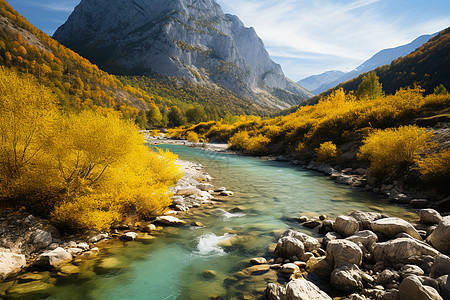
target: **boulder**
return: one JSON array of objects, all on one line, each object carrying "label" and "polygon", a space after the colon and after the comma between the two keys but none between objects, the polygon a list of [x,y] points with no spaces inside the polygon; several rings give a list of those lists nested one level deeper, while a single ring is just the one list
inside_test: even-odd
[{"label": "boulder", "polygon": [[450,274],[450,259],[447,255],[440,254],[435,257],[435,258],[431,268],[430,275],[431,278],[436,278],[441,277],[441,276]]},{"label": "boulder", "polygon": [[265,293],[266,299],[269,300],[286,300],[286,290],[284,287],[274,283],[269,283],[266,288]]},{"label": "boulder", "polygon": [[196,186],[199,190],[204,191],[214,190],[213,189],[213,185],[209,183],[201,183]]},{"label": "boulder", "polygon": [[322,224],[320,226],[318,231],[322,234],[327,234],[325,233],[331,232],[333,231],[334,221],[335,220],[324,220]]},{"label": "boulder", "polygon": [[293,263],[288,263],[283,265],[282,265],[279,271],[282,273],[286,274],[290,274],[299,273],[300,271],[300,267]]},{"label": "boulder", "polygon": [[389,238],[395,238],[398,234],[403,232],[408,234],[414,238],[421,240],[420,234],[417,231],[411,224],[399,218],[385,218],[383,219],[376,220],[371,223],[371,228],[375,233],[379,233]]},{"label": "boulder", "polygon": [[33,264],[36,266],[49,268],[50,267],[57,267],[72,260],[72,255],[62,248],[60,247],[59,247],[54,250],[40,254],[34,262]]},{"label": "boulder", "polygon": [[333,226],[333,231],[337,232],[339,234],[343,237],[347,237],[352,235],[357,231],[359,230],[359,225],[358,221],[354,218],[349,216],[338,216],[335,221],[334,225]]},{"label": "boulder", "polygon": [[120,238],[124,240],[131,241],[135,240],[137,238],[138,234],[134,232],[128,232],[126,233],[120,237]]},{"label": "boulder", "polygon": [[218,194],[221,196],[227,196],[225,197],[233,196],[234,194],[233,192],[229,191],[223,191]]},{"label": "boulder", "polygon": [[442,298],[437,291],[433,288],[429,286],[424,286],[418,276],[413,275],[404,279],[401,284],[399,288],[400,300],[442,300]]},{"label": "boulder", "polygon": [[86,241],[89,243],[95,243],[104,239],[108,238],[108,233],[106,233],[102,234],[104,233],[93,236]]},{"label": "boulder", "polygon": [[320,276],[325,278],[330,276],[330,275],[333,270],[333,265],[329,262],[327,261],[325,257],[315,258],[317,257],[312,257],[307,261],[306,265],[306,269],[308,272],[312,272]]},{"label": "boulder", "polygon": [[288,259],[293,256],[301,257],[305,252],[304,244],[299,240],[294,237],[290,236],[287,236],[280,238],[275,249],[274,254],[277,257],[285,258]]},{"label": "boulder", "polygon": [[342,290],[348,292],[353,292],[360,291],[363,287],[362,278],[360,274],[361,272],[357,266],[352,264],[346,264],[336,269],[331,273],[330,284],[337,289]]},{"label": "boulder", "polygon": [[438,285],[439,293],[442,297],[444,300],[450,299],[450,275],[443,275],[436,279],[437,285]]},{"label": "boulder", "polygon": [[374,212],[373,212],[354,211],[348,216],[350,216],[357,220],[360,226],[360,230],[364,230],[371,229],[370,224],[370,223],[374,221],[382,218],[381,214]]},{"label": "boulder", "polygon": [[155,225],[153,224],[148,224],[150,225],[146,225],[143,229],[144,232],[151,232],[156,230],[157,229]]},{"label": "boulder", "polygon": [[439,252],[426,244],[416,240],[408,238],[397,238],[399,239],[392,240],[382,243],[375,243],[373,246],[373,256],[375,261],[384,261],[393,263],[397,263],[402,261],[412,256],[429,255],[434,257],[438,255]]},{"label": "boulder", "polygon": [[267,264],[267,260],[263,257],[259,257],[255,258],[252,258],[250,261],[250,263],[255,264]]},{"label": "boulder", "polygon": [[75,256],[81,254],[84,250],[80,248],[70,248],[66,250],[68,251],[67,252],[72,255]]},{"label": "boulder", "polygon": [[322,224],[321,223],[321,222],[317,220],[313,219],[311,220],[310,220],[302,224],[303,226],[308,228],[313,229]]},{"label": "boulder", "polygon": [[400,276],[396,271],[388,270],[390,269],[385,269],[377,276],[376,281],[377,284],[386,285],[384,284],[389,284],[393,283],[400,278]]},{"label": "boulder", "polygon": [[325,236],[322,241],[325,247],[330,241],[331,241],[339,239],[343,239],[342,238],[338,233],[334,232],[329,232],[325,234]]},{"label": "boulder", "polygon": [[424,271],[418,266],[409,264],[405,264],[400,270],[400,275],[404,278],[406,278],[413,275],[421,276],[424,275]]},{"label": "boulder", "polygon": [[364,231],[359,231],[355,233],[355,234],[351,236],[346,238],[346,240],[349,240],[356,243],[361,242],[359,243],[363,244],[366,249],[370,249],[371,246],[378,241],[378,237],[376,234],[369,230],[362,230]]},{"label": "boulder", "polygon": [[308,300],[312,299],[321,300],[330,300],[333,299],[326,294],[326,293],[321,290],[313,283],[305,279],[294,279],[289,282],[286,286],[286,300]]},{"label": "boulder", "polygon": [[436,210],[432,209],[424,209],[420,210],[420,222],[424,224],[431,225],[439,224],[442,220],[442,216]]},{"label": "boulder", "polygon": [[320,247],[320,242],[315,238],[303,233],[289,229],[281,236],[283,237],[290,236],[295,238],[303,243],[305,250],[305,251],[310,252],[314,250],[318,250]]},{"label": "boulder", "polygon": [[181,225],[186,224],[186,222],[177,218],[173,216],[160,216],[155,219],[155,222],[158,222],[167,225]]},{"label": "boulder", "polygon": [[0,282],[1,282],[8,277],[17,273],[24,267],[26,266],[26,260],[25,255],[7,252],[0,252]]},{"label": "boulder", "polygon": [[195,187],[185,186],[187,187],[178,187],[175,191],[175,195],[180,196],[185,196],[196,195],[200,193],[201,191],[201,190]]},{"label": "boulder", "polygon": [[33,239],[32,241],[36,249],[41,249],[45,248],[51,244],[53,240],[51,233],[47,231],[39,229],[37,229],[33,235],[32,238]]},{"label": "boulder", "polygon": [[336,240],[328,242],[326,250],[327,252],[326,259],[332,264],[334,264],[335,268],[342,263],[348,263],[357,265],[361,265],[363,254],[361,249],[358,245],[351,241],[347,240]]},{"label": "boulder", "polygon": [[445,216],[442,220],[437,226],[435,230],[433,232],[427,239],[428,242],[435,248],[444,254],[449,255],[450,255],[450,216]]}]

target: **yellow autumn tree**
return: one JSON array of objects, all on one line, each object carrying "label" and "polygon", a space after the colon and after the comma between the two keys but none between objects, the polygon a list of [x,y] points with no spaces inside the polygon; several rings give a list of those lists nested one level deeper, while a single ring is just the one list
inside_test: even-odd
[{"label": "yellow autumn tree", "polygon": [[147,218],[163,213],[170,203],[169,186],[173,185],[182,176],[175,163],[176,156],[169,152],[151,151],[144,145],[144,138],[133,123],[120,118],[120,113],[106,110],[90,111],[83,111],[77,114],[63,114],[59,111],[52,93],[29,76],[21,77],[15,71],[0,68],[0,193],[1,200],[23,205],[34,211],[51,217],[55,223],[68,228],[108,230],[111,224],[129,214],[135,214]]}]

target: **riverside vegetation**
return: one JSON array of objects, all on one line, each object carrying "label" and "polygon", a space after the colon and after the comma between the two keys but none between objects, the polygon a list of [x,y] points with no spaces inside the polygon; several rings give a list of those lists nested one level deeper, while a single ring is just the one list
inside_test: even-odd
[{"label": "riverside vegetation", "polygon": [[287,155],[295,159],[306,162],[313,160],[332,165],[363,167],[369,166],[369,175],[381,184],[391,181],[401,179],[411,186],[419,184],[421,188],[433,190],[433,194],[448,195],[448,185],[442,184],[450,180],[450,151],[435,141],[433,128],[420,127],[416,124],[428,124],[446,127],[450,102],[450,96],[444,87],[440,86],[435,89],[435,93],[424,96],[421,87],[402,88],[392,95],[385,95],[375,73],[369,73],[363,80],[356,92],[346,92],[342,89],[338,89],[328,96],[323,97],[317,104],[301,107],[294,113],[269,119],[264,119],[254,116],[242,116],[233,122],[223,121],[202,122],[196,125],[170,130],[170,136],[177,138],[187,138],[198,137],[204,140],[228,142],[232,148],[253,155]]}]

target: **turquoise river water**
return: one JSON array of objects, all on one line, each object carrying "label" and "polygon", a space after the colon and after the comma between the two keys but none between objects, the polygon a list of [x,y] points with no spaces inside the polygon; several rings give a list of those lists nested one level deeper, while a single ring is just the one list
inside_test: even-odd
[{"label": "turquoise river water", "polygon": [[[228,200],[216,204],[213,208],[198,208],[179,217],[189,222],[198,221],[204,224],[203,228],[189,226],[166,228],[153,240],[148,242],[120,242],[106,243],[98,257],[80,264],[81,272],[70,277],[59,277],[55,274],[43,274],[43,283],[47,288],[36,294],[27,294],[23,299],[104,300],[183,299],[259,299],[266,282],[273,280],[283,281],[267,274],[251,279],[241,280],[240,276],[229,277],[242,269],[250,266],[249,261],[252,257],[262,256],[270,258],[269,246],[274,244],[285,229],[294,228],[320,238],[317,232],[303,227],[293,219],[302,215],[313,216],[324,214],[333,217],[356,210],[374,211],[411,220],[417,216],[403,207],[391,205],[378,196],[358,189],[336,184],[321,174],[285,163],[243,156],[212,152],[176,145],[159,146],[177,153],[183,159],[202,163],[214,179],[213,183],[216,187],[225,186],[236,194]],[[328,286],[317,278],[311,277],[320,287],[333,293]],[[104,267],[108,262],[112,268]],[[214,271],[205,274],[206,270]]]}]

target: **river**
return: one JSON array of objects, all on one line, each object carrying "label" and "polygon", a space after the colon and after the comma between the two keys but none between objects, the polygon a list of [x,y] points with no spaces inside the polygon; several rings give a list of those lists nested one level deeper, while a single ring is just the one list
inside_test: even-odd
[{"label": "river", "polygon": [[[379,196],[351,187],[334,183],[321,174],[285,163],[251,157],[206,151],[177,145],[162,146],[178,154],[181,159],[199,162],[206,166],[205,170],[213,176],[215,186],[225,186],[236,194],[213,209],[202,208],[195,209],[179,217],[189,222],[198,221],[204,224],[204,228],[192,227],[167,228],[152,242],[115,242],[106,246],[97,259],[88,261],[80,265],[82,272],[75,276],[57,281],[51,291],[35,298],[74,300],[104,299],[113,300],[123,299],[132,300],[155,299],[208,299],[219,296],[223,299],[255,299],[259,293],[253,294],[255,288],[261,294],[262,283],[249,280],[236,282],[228,279],[230,275],[248,266],[250,258],[260,256],[271,257],[267,247],[276,242],[284,229],[293,228],[318,237],[318,233],[303,227],[295,221],[294,217],[324,214],[333,217],[356,210],[375,211],[409,220],[417,218],[413,212],[388,203]],[[117,264],[115,268],[105,270],[98,266],[104,260]],[[313,276],[314,281],[327,291],[328,286]]]}]

